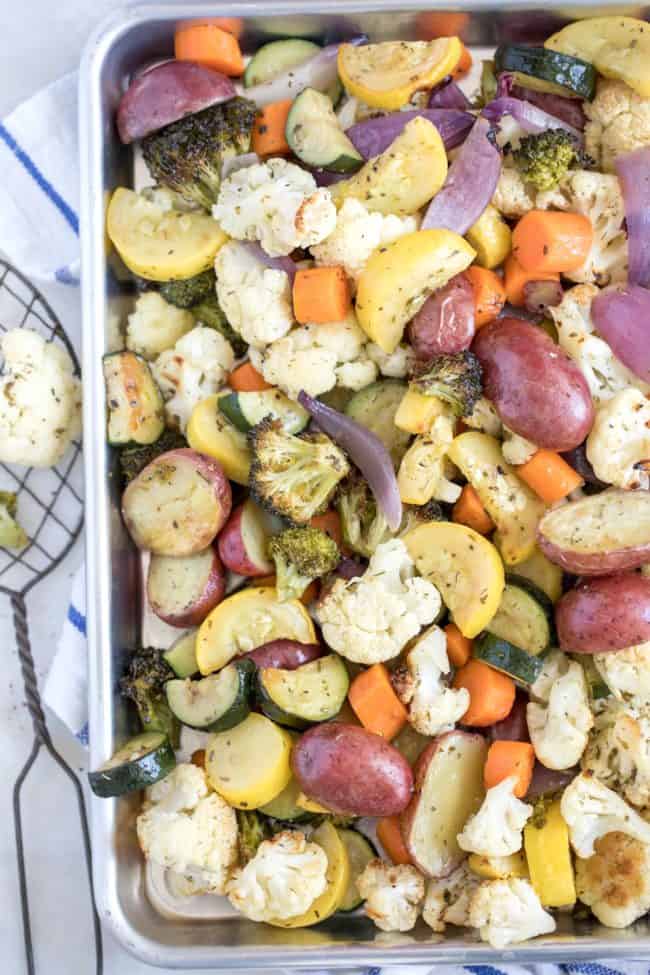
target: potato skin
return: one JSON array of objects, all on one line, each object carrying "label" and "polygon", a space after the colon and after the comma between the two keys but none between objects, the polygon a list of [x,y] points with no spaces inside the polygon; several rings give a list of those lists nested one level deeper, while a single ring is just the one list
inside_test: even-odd
[{"label": "potato skin", "polygon": [[247,653],[242,657],[252,660],[258,668],[275,668],[289,670],[293,670],[323,655],[323,647],[319,644],[303,644],[293,640],[285,639],[277,639],[262,645]]},{"label": "potato skin", "polygon": [[636,574],[628,573],[595,578],[583,581],[561,598],[555,609],[555,617],[560,646],[565,652],[584,653],[600,653],[621,650],[650,640],[650,580]]},{"label": "potato skin", "polygon": [[582,443],[593,425],[594,409],[588,385],[582,372],[564,351],[560,349],[542,329],[521,319],[503,317],[480,330],[471,347],[481,362],[485,397],[493,402],[502,420],[510,429],[541,447],[556,451],[569,451]]},{"label": "potato skin", "polygon": [[[155,588],[152,584],[152,568],[155,564],[156,556],[152,557],[150,564],[147,585],[147,597],[152,610],[161,619],[169,625],[184,628],[199,625],[213,608],[224,598],[226,587],[226,577],[224,568],[216,548],[211,548],[212,561],[207,574],[199,582],[195,590],[194,597],[187,605],[177,612],[171,612],[166,609],[165,604],[157,599]],[[173,558],[173,564],[177,563],[181,572],[184,567],[185,559]],[[191,556],[187,559],[193,559],[198,556]]]},{"label": "potato skin", "polygon": [[411,321],[409,327],[409,336],[417,358],[426,361],[439,354],[462,352],[470,347],[475,331],[474,295],[470,280],[462,273],[453,278],[442,288],[432,293]]},{"label": "potato skin", "polygon": [[409,803],[413,790],[413,774],[409,765],[401,754],[387,741],[359,726],[334,721],[313,727],[302,735],[292,751],[292,771],[304,793],[337,813],[361,816],[389,816],[402,812]]},{"label": "potato skin", "polygon": [[249,577],[262,577],[271,573],[274,567],[272,561],[255,562],[247,545],[246,532],[251,530],[246,523],[249,512],[246,507],[248,502],[244,502],[235,509],[220,533],[218,541],[219,554],[225,565],[233,572]]}]

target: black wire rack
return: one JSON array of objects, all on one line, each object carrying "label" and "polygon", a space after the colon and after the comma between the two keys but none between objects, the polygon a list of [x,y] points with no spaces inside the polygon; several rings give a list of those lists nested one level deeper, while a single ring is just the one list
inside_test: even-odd
[{"label": "black wire rack", "polygon": [[[97,975],[101,975],[103,964],[102,937],[93,891],[90,834],[82,785],[75,773],[53,744],[43,710],[29,636],[26,597],[30,590],[41,581],[63,560],[80,534],[83,523],[83,473],[80,441],[75,440],[60,462],[54,467],[46,469],[24,468],[0,463],[0,488],[17,493],[18,516],[29,537],[28,545],[17,551],[0,548],[0,592],[8,596],[11,602],[18,654],[24,685],[26,704],[32,720],[34,736],[31,751],[14,784],[13,805],[18,872],[27,970],[30,975],[36,972],[30,910],[21,799],[22,788],[41,750],[45,750],[70,781],[77,798],[93,916]],[[80,375],[79,363],[74,349],[50,305],[19,271],[0,258],[0,335],[21,326],[39,333],[48,342],[59,343],[70,355],[76,375]]]}]

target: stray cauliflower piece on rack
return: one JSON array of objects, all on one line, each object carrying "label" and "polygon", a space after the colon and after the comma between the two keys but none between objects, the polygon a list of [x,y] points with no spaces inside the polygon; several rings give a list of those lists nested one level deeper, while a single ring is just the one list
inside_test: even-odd
[{"label": "stray cauliflower piece on rack", "polygon": [[537,680],[531,687],[531,699],[527,706],[526,715],[530,737],[537,759],[548,768],[558,770],[570,768],[579,761],[587,745],[589,732],[593,725],[593,717],[589,704],[588,690],[583,669],[579,663],[571,660],[559,650],[545,658],[543,669]]},{"label": "stray cauliflower piece on rack", "polygon": [[258,241],[269,256],[287,256],[296,248],[308,248],[320,243],[334,231],[336,223],[336,208],[327,189],[317,189],[314,177],[304,169],[282,158],[273,158],[265,162],[237,170],[222,182],[216,204],[212,209],[213,216],[229,236],[238,240]]},{"label": "stray cauliflower piece on rack", "polygon": [[128,317],[126,329],[126,347],[148,360],[153,360],[163,352],[173,347],[179,339],[194,327],[195,321],[192,313],[169,303],[156,291],[148,291],[139,295],[135,303],[134,309]]},{"label": "stray cauliflower piece on rack", "polygon": [[227,896],[235,908],[252,921],[287,920],[305,913],[326,888],[327,857],[324,850],[316,843],[308,842],[302,832],[286,830],[261,843],[254,857],[241,869],[236,871],[227,886]]},{"label": "stray cauliflower piece on rack", "polygon": [[606,172],[614,172],[615,159],[620,155],[650,144],[650,100],[641,96],[622,81],[613,79],[599,78],[596,95],[592,102],[584,102],[584,109],[587,119],[585,130],[585,146],[587,153],[595,159],[599,168]]},{"label": "stray cauliflower piece on rack", "polygon": [[540,935],[552,933],[556,928],[555,920],[543,907],[531,884],[527,880],[512,878],[512,879],[488,881],[481,884],[472,897],[469,912],[469,924],[473,927],[479,928],[481,939],[489,943],[493,948],[502,949],[512,944],[519,943]]},{"label": "stray cauliflower piece on rack", "polygon": [[388,660],[398,655],[408,641],[418,634],[421,628],[434,620],[440,611],[441,599],[438,590],[428,581],[415,575],[414,565],[402,540],[394,539],[378,546],[364,574],[349,580],[338,579],[318,605],[316,614],[326,642],[332,649],[349,660],[359,663],[372,664]]},{"label": "stray cauliflower piece on rack", "polygon": [[176,766],[170,774],[147,790],[142,810],[137,819],[137,835],[142,850],[146,858],[177,873],[189,872],[193,878],[186,893],[207,893],[224,894],[228,876],[238,858],[237,823],[235,811],[217,794],[209,791],[204,770],[192,764],[184,763]]},{"label": "stray cauliflower piece on rack", "polygon": [[650,490],[650,470],[645,467],[650,455],[650,402],[638,389],[628,388],[617,393],[599,408],[587,440],[587,456],[597,477],[604,482],[625,489]]},{"label": "stray cauliflower piece on rack", "polygon": [[231,327],[252,347],[263,347],[287,334],[294,324],[290,279],[284,270],[263,267],[257,258],[243,245],[236,241],[228,241],[220,250],[215,260],[216,286],[218,301]]},{"label": "stray cauliflower piece on rack", "polygon": [[593,731],[581,763],[583,770],[589,771],[601,782],[620,794],[635,807],[645,808],[650,806],[650,713],[646,710],[640,711],[615,700],[608,700],[596,716]]},{"label": "stray cauliflower piece on rack", "polygon": [[594,854],[587,859],[576,859],[576,890],[581,901],[588,906],[601,923],[611,928],[626,928],[650,910],[650,846],[619,831],[614,831],[606,834],[596,841]]},{"label": "stray cauliflower piece on rack", "polygon": [[615,697],[638,707],[650,705],[650,641],[612,653],[594,654],[593,659],[599,673]]},{"label": "stray cauliflower piece on rack", "polygon": [[617,393],[629,387],[635,388],[645,394],[650,393],[650,386],[638,378],[617,359],[607,343],[597,335],[591,317],[591,303],[600,291],[595,285],[577,285],[565,293],[562,302],[549,310],[557,330],[559,344],[575,361],[585,376],[594,402],[597,406],[608,400]]},{"label": "stray cauliflower piece on rack", "polygon": [[166,401],[165,406],[166,414],[172,425],[184,431],[195,406],[208,396],[215,393],[223,386],[235,360],[232,348],[225,338],[216,330],[203,326],[197,326],[177,341],[173,349],[165,350],[152,364],[152,372]]},{"label": "stray cauliflower piece on rack", "polygon": [[407,653],[406,665],[393,672],[393,685],[402,702],[409,706],[409,721],[413,728],[422,735],[433,736],[451,730],[469,708],[469,693],[466,688],[455,689],[447,685],[446,679],[452,673],[446,650],[446,634],[439,627],[433,626],[419,637],[414,647]]},{"label": "stray cauliflower piece on rack", "polygon": [[596,841],[607,834],[618,831],[634,838],[645,844],[650,843],[650,825],[619,795],[596,779],[590,772],[582,772],[566,788],[561,799],[561,814],[569,829],[570,842],[578,857],[585,858],[593,856]]},{"label": "stray cauliflower piece on rack", "polygon": [[364,911],[382,931],[409,931],[415,926],[425,894],[425,884],[423,876],[411,865],[391,865],[379,859],[369,861],[362,873],[357,879],[357,887],[365,902]]},{"label": "stray cauliflower piece on rack", "polygon": [[462,831],[457,838],[460,848],[467,852],[489,857],[507,856],[517,852],[523,847],[523,828],[533,812],[533,807],[523,802],[515,796],[516,778],[510,776],[488,790],[480,808],[466,823]]},{"label": "stray cauliflower piece on rack", "polygon": [[5,333],[0,340],[0,351],[4,359],[4,373],[0,378],[0,462],[42,468],[53,466],[60,460],[74,438],[79,437],[81,430],[81,383],[74,373],[73,363],[67,351],[56,342],[48,342],[37,332],[24,328],[18,328]]},{"label": "stray cauliflower piece on rack", "polygon": [[447,877],[431,880],[428,884],[422,912],[423,921],[435,932],[444,933],[447,924],[469,926],[469,910],[472,898],[481,881],[464,863]]}]

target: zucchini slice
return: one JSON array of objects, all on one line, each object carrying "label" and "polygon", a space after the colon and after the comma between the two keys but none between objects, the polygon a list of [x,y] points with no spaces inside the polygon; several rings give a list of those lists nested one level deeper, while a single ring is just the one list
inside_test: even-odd
[{"label": "zucchini slice", "polygon": [[257,696],[261,709],[268,717],[282,725],[299,729],[307,727],[311,723],[327,721],[338,713],[345,700],[349,686],[349,678],[346,666],[339,656],[332,654],[314,660],[291,671],[277,668],[261,668],[257,674]]},{"label": "zucchini slice", "polygon": [[154,380],[147,362],[134,352],[122,351],[103,356],[103,364],[108,418],[107,438],[110,445],[136,444],[141,445],[151,444],[159,438],[165,427],[163,398]]},{"label": "zucchini slice", "polygon": [[228,730],[243,721],[250,712],[249,702],[252,676],[256,667],[251,660],[240,660],[226,666],[216,674],[208,676],[196,681],[188,680],[170,680],[164,685],[169,706],[174,715],[184,724],[197,729],[217,732]]},{"label": "zucchini slice", "polygon": [[517,83],[525,87],[566,96],[575,95],[588,100],[592,100],[596,90],[597,73],[593,65],[579,58],[542,47],[533,47],[522,45],[500,45],[495,52],[495,67],[497,72],[513,72]]},{"label": "zucchini slice", "polygon": [[349,402],[345,410],[346,414],[378,436],[389,452],[397,469],[406,451],[412,435],[407,431],[399,429],[394,422],[397,411],[407,389],[407,384],[399,380],[386,379],[375,382],[356,393]]},{"label": "zucchini slice", "polygon": [[296,779],[292,777],[287,785],[280,794],[259,809],[261,813],[278,820],[286,822],[306,822],[314,819],[313,814],[298,805],[297,801],[301,794],[301,789]]},{"label": "zucchini slice", "polygon": [[506,583],[497,612],[486,628],[488,632],[512,643],[531,655],[536,656],[543,653],[551,644],[553,632],[553,607],[548,597],[529,580],[515,576],[506,575]]},{"label": "zucchini slice", "polygon": [[219,409],[237,430],[246,433],[268,416],[281,421],[284,429],[289,433],[294,434],[301,432],[308,424],[310,417],[306,410],[299,404],[291,400],[276,388],[259,392],[231,392],[221,397],[218,402]]},{"label": "zucchini slice", "polygon": [[197,630],[196,628],[180,636],[163,655],[164,659],[179,679],[185,679],[194,676],[199,670],[196,654],[196,642]]},{"label": "zucchini slice", "polygon": [[339,828],[338,833],[347,851],[350,867],[350,879],[343,900],[338,910],[342,912],[349,912],[355,910],[363,903],[363,899],[360,895],[356,883],[357,879],[370,861],[376,858],[378,854],[371,842],[361,833],[353,829],[345,829]]},{"label": "zucchini slice", "polygon": [[354,172],[362,166],[365,161],[341,128],[333,108],[332,102],[328,96],[311,88],[307,88],[297,96],[288,114],[285,131],[285,136],[287,143],[297,157],[309,166],[341,173]]},{"label": "zucchini slice", "polygon": [[533,684],[542,670],[543,662],[540,657],[531,655],[521,648],[489,632],[485,632],[475,641],[473,653],[475,658],[508,675],[518,682],[527,685]]},{"label": "zucchini slice", "polygon": [[118,797],[132,791],[142,789],[153,784],[163,778],[172,771],[176,764],[174,751],[166,735],[160,732],[146,732],[130,740],[116,752],[114,756],[97,770],[88,773],[89,785],[95,795],[102,798]]},{"label": "zucchini slice", "polygon": [[247,66],[243,76],[244,88],[252,87],[264,83],[313,57],[320,49],[318,45],[311,41],[298,38],[289,38],[270,42],[262,46],[251,59]]}]

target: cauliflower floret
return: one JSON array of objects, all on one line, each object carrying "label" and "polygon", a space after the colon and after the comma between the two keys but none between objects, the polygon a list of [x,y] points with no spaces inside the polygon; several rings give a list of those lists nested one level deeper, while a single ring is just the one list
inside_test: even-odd
[{"label": "cauliflower floret", "polygon": [[402,459],[398,473],[398,483],[401,497],[406,501],[417,504],[423,504],[432,499],[449,503],[457,501],[462,491],[461,486],[451,481],[448,475],[451,473],[447,453],[455,434],[455,420],[449,413],[442,413],[434,419],[428,432],[416,437]]},{"label": "cauliflower floret", "polygon": [[578,662],[572,661],[561,652],[557,650],[545,660],[542,672],[531,688],[532,700],[528,703],[526,712],[529,734],[537,759],[548,768],[558,770],[570,768],[579,761],[587,745],[589,732],[593,725],[593,717],[589,704],[589,694],[583,669]]},{"label": "cauliflower floret", "polygon": [[614,172],[614,160],[620,155],[650,144],[650,100],[642,97],[622,81],[599,78],[596,95],[592,102],[583,102],[587,121],[585,128],[585,149],[596,160],[599,168],[606,172]]},{"label": "cauliflower floret", "polygon": [[244,868],[237,871],[226,887],[230,903],[252,921],[285,920],[304,914],[326,888],[327,857],[324,850],[316,843],[308,842],[302,832],[286,830],[261,843],[255,855]]},{"label": "cauliflower floret", "polygon": [[173,349],[165,350],[152,364],[152,372],[166,401],[165,408],[169,422],[184,431],[194,408],[199,402],[220,389],[233,365],[235,358],[232,348],[226,339],[216,330],[203,326],[196,326],[176,343]]},{"label": "cauliflower floret", "polygon": [[644,843],[650,843],[650,825],[627,803],[611,789],[600,782],[589,772],[582,771],[566,788],[561,799],[561,814],[568,827],[571,844],[579,858],[587,858],[593,855],[596,841],[601,837],[611,832],[620,831]]},{"label": "cauliflower floret", "polygon": [[372,859],[356,881],[359,892],[365,901],[364,911],[382,931],[407,931],[412,929],[417,921],[419,910],[425,894],[425,880],[415,867],[408,865],[391,865],[379,859]]},{"label": "cauliflower floret", "polygon": [[650,469],[646,470],[644,465],[650,456],[650,401],[637,389],[629,388],[619,392],[599,408],[587,440],[587,456],[597,477],[608,484],[627,489],[650,490]]},{"label": "cauliflower floret", "polygon": [[328,236],[310,249],[317,264],[328,266],[341,265],[355,285],[371,254],[376,248],[390,244],[407,233],[415,232],[419,226],[419,218],[415,216],[402,217],[369,212],[361,202],[350,197],[343,202],[336,218],[336,225]]},{"label": "cauliflower floret", "polygon": [[595,842],[595,854],[587,859],[576,859],[576,891],[581,901],[588,906],[601,923],[611,928],[626,928],[650,910],[650,846],[621,832],[615,831],[605,835]]},{"label": "cauliflower floret", "polygon": [[351,580],[338,579],[318,606],[316,615],[321,626],[326,643],[339,654],[357,663],[372,664],[396,657],[409,640],[418,634],[422,626],[430,624],[436,617],[441,607],[441,599],[436,587],[423,578],[415,577],[414,565],[403,542],[397,538],[378,546],[364,574]]},{"label": "cauliflower floret", "polygon": [[621,702],[608,700],[600,713],[596,715],[593,732],[581,762],[583,770],[588,770],[601,782],[624,796],[632,805],[643,808],[650,805],[650,712],[630,708]]},{"label": "cauliflower floret", "polygon": [[179,339],[194,327],[195,321],[191,312],[171,305],[156,291],[143,292],[137,299],[133,311],[128,317],[126,332],[126,347],[149,360],[153,360],[163,352],[173,347]]},{"label": "cauliflower floret", "polygon": [[624,224],[625,214],[623,198],[618,178],[614,175],[581,170],[570,172],[556,189],[537,194],[535,205],[537,209],[555,209],[583,214],[590,219],[593,230],[593,240],[588,256],[581,266],[564,274],[570,281],[586,283],[595,283],[601,286],[626,280],[628,256],[627,237]]},{"label": "cauliflower floret", "polygon": [[447,924],[469,926],[469,909],[472,898],[480,883],[479,878],[463,863],[449,876],[439,879],[431,880],[428,885],[422,913],[423,920],[437,933],[443,933]]},{"label": "cauliflower floret", "polygon": [[470,926],[479,928],[481,939],[489,943],[493,948],[502,949],[511,944],[522,942],[537,936],[554,932],[556,928],[556,923],[553,917],[544,910],[538,897],[530,883],[526,880],[515,878],[511,879],[488,881],[481,884],[473,896],[470,904],[469,919]]},{"label": "cauliflower floret", "polygon": [[523,802],[513,794],[517,783],[516,777],[508,777],[488,790],[480,808],[466,823],[462,831],[457,837],[460,848],[470,853],[475,853],[485,856],[506,856],[518,852],[523,846],[523,828],[533,812],[533,807]]},{"label": "cauliflower floret", "polygon": [[257,240],[269,256],[287,256],[296,248],[308,248],[321,242],[333,232],[337,219],[336,208],[327,189],[317,189],[315,179],[309,172],[282,158],[274,158],[236,171],[221,183],[218,199],[212,211],[214,217],[229,236],[238,240]]},{"label": "cauliflower floret", "polygon": [[375,343],[370,342],[366,346],[366,352],[369,357],[378,367],[381,375],[392,378],[405,378],[411,370],[414,360],[414,352],[411,346],[403,344],[398,346],[390,355],[386,353]]},{"label": "cauliflower floret", "polygon": [[365,335],[357,323],[355,314],[351,310],[347,317],[339,322],[309,324],[296,328],[283,338],[272,343],[262,351],[250,351],[250,357],[253,364],[270,384],[278,386],[294,400],[302,388],[312,396],[317,396],[332,389],[337,384],[353,389],[360,389],[374,381],[377,375],[377,368],[364,353]]},{"label": "cauliflower floret", "polygon": [[476,403],[472,412],[469,416],[463,418],[463,423],[467,426],[495,437],[501,436],[502,432],[502,424],[498,414],[492,403],[483,396]]},{"label": "cauliflower floret", "polygon": [[286,335],[294,324],[290,281],[285,271],[263,267],[253,254],[243,245],[235,241],[229,241],[219,251],[215,260],[216,288],[219,303],[231,326],[251,347],[262,347]]},{"label": "cauliflower floret", "polygon": [[617,699],[626,701],[639,707],[650,705],[650,641],[612,653],[595,654],[592,658],[598,671],[612,693]]},{"label": "cauliflower floret", "polygon": [[446,650],[446,634],[439,627],[433,626],[422,635],[407,655],[406,666],[396,671],[393,676],[394,687],[403,703],[409,705],[409,722],[417,732],[423,735],[434,736],[452,729],[469,707],[469,693],[466,688],[455,689],[448,686],[444,679],[452,673]]},{"label": "cauliflower floret", "polygon": [[525,464],[539,450],[535,444],[523,437],[504,427],[504,432],[505,438],[502,445],[502,450],[503,456],[507,463],[515,466]]},{"label": "cauliflower floret", "polygon": [[535,195],[534,190],[524,182],[517,169],[503,166],[501,171],[495,192],[491,202],[501,214],[510,219],[515,219],[524,215],[529,211],[535,208]]},{"label": "cauliflower floret", "polygon": [[137,819],[137,835],[142,850],[146,858],[177,873],[189,871],[198,878],[192,892],[224,894],[227,877],[238,857],[238,832],[235,811],[218,795],[209,791],[204,770],[192,764],[184,763],[176,766],[170,774],[147,790],[142,810]]},{"label": "cauliflower floret", "polygon": [[56,342],[48,342],[37,332],[22,327],[5,333],[0,341],[0,351],[4,359],[4,373],[0,378],[0,462],[40,468],[53,466],[61,459],[73,439],[79,436],[81,429],[81,383],[74,373],[74,367],[68,352]]},{"label": "cauliflower floret", "polygon": [[616,393],[629,387],[635,388],[646,394],[650,392],[650,386],[638,378],[617,359],[607,343],[596,334],[591,318],[591,302],[600,292],[595,285],[579,285],[565,292],[562,302],[549,310],[557,329],[559,344],[576,362],[585,376],[594,402],[599,405],[608,400]]}]

